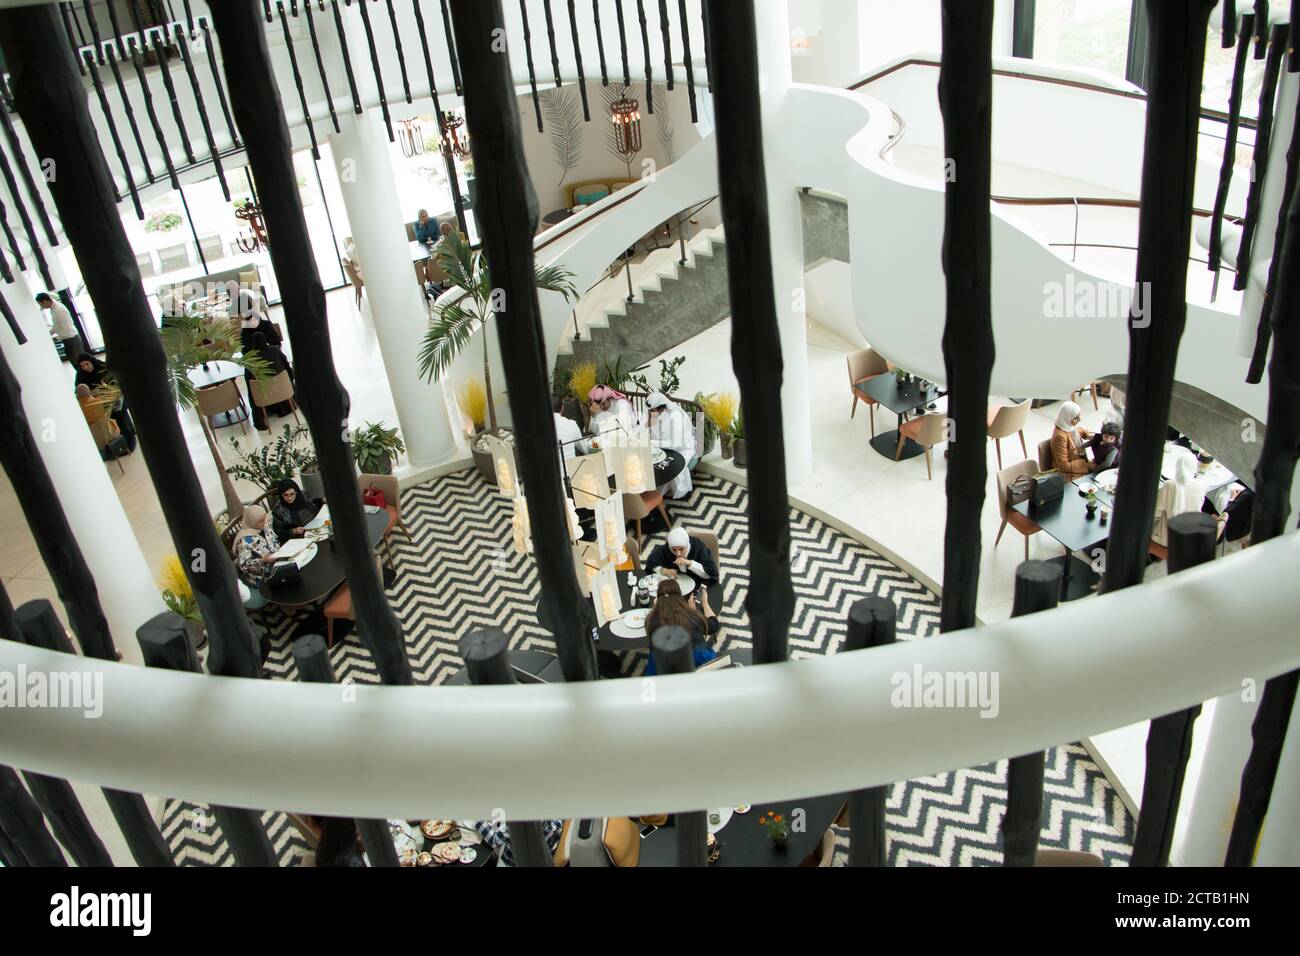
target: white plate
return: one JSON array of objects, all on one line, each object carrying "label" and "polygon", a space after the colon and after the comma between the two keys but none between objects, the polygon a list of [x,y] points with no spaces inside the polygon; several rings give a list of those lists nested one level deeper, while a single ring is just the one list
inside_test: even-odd
[{"label": "white plate", "polygon": [[1118,476],[1118,469],[1108,469],[1097,474],[1094,479],[1095,484],[1101,489],[1110,493],[1114,492],[1117,484]]},{"label": "white plate", "polygon": [[666,461],[668,457],[666,452],[661,449],[653,449],[651,455],[652,465],[658,465]]},{"label": "white plate", "polygon": [[716,833],[726,826],[734,812],[733,808],[720,808],[707,811],[706,818],[709,833]]},{"label": "white plate", "polygon": [[644,619],[642,619],[640,626],[632,627],[625,623],[623,618],[612,620],[609,625],[611,633],[615,636],[626,639],[637,639],[645,637]]}]

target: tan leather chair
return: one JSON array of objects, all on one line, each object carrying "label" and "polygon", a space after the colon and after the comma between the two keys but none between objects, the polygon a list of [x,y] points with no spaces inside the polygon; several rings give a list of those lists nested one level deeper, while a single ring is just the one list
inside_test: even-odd
[{"label": "tan leather chair", "polygon": [[690,536],[699,539],[709,550],[715,565],[718,569],[719,579],[721,578],[721,565],[719,544],[717,536],[713,532],[703,531],[689,531]]},{"label": "tan leather chair", "polygon": [[[411,534],[401,517],[401,508],[399,482],[395,475],[360,474],[358,481],[359,490],[363,492],[370,489],[377,489],[383,493],[386,501],[386,509],[390,515],[384,533],[384,542],[386,549],[389,535],[395,527],[399,527],[409,540]],[[391,564],[391,550],[388,555]]]},{"label": "tan leather chair", "polygon": [[350,260],[345,258],[341,258],[340,262],[348,281],[354,286],[356,307],[360,308],[362,302],[364,283],[359,270],[355,263]]},{"label": "tan leather chair", "polygon": [[658,510],[665,522],[666,527],[671,528],[672,523],[666,510],[662,493],[655,491],[648,491],[640,494],[626,493],[622,495],[625,519],[636,521],[635,536],[639,550],[642,545],[642,538],[641,521],[650,515],[651,511]]},{"label": "tan leather chair", "polygon": [[1037,448],[1037,460],[1039,472],[1055,471],[1052,454],[1050,438],[1039,442]]},{"label": "tan leather chair", "polygon": [[994,440],[997,454],[998,469],[1003,468],[1000,450],[1000,438],[1018,434],[1022,445],[1022,453],[1027,456],[1027,449],[1023,430],[1026,423],[1030,404],[1030,400],[1026,399],[1018,404],[990,409],[988,415],[987,436]]},{"label": "tan leather chair", "polygon": [[[215,385],[196,390],[196,402],[199,413],[207,418],[210,427],[226,427],[216,425],[213,420],[217,415],[236,411],[240,412],[237,420],[245,434],[248,415],[242,397],[234,380],[228,380]],[[226,422],[227,427],[235,422]]]},{"label": "tan leather chair", "polygon": [[932,480],[931,446],[947,440],[945,424],[947,420],[943,414],[929,413],[899,424],[899,440],[896,450],[895,460],[898,460],[906,440],[910,439],[924,446],[924,455],[926,463],[928,480]]},{"label": "tan leather chair", "polygon": [[1000,470],[996,476],[996,487],[999,510],[1002,521],[994,543],[996,547],[1008,523],[1024,536],[1025,561],[1029,559],[1029,537],[1042,529],[1037,524],[1008,505],[1008,485],[1016,479],[1024,475],[1033,476],[1039,472],[1034,461],[1027,459],[1019,463]]},{"label": "tan leather chair", "polygon": [[[110,449],[112,441],[120,436],[120,432],[111,418],[106,415],[94,423],[88,423],[91,434],[98,448],[102,451]],[[113,460],[118,464],[120,472],[124,474],[125,470],[118,455],[112,455]]]},{"label": "tan leather chair", "polygon": [[862,400],[869,407],[872,437],[875,437],[874,426],[874,407],[878,404],[875,400],[863,395],[854,387],[890,370],[891,364],[872,347],[849,354],[846,358],[848,373],[853,399],[851,418],[855,415],[857,403]]},{"label": "tan leather chair", "polygon": [[254,404],[263,408],[285,402],[289,402],[296,421],[301,422],[294,399],[294,386],[287,371],[283,371],[269,379],[263,380],[250,380],[250,396]]}]

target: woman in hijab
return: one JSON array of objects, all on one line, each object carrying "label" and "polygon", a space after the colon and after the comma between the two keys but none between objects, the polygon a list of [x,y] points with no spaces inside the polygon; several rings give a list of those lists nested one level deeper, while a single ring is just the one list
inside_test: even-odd
[{"label": "woman in hijab", "polygon": [[[293,370],[287,358],[279,347],[268,340],[264,333],[259,331],[253,335],[250,352],[255,354],[266,362],[269,368],[268,377],[272,377],[286,371],[292,383],[294,379]],[[269,412],[281,417],[293,414],[293,406],[286,401],[267,406],[263,409],[254,409],[261,412],[262,424],[257,424],[258,428],[267,427],[265,415]]]},{"label": "woman in hijab", "polygon": [[1189,453],[1178,455],[1175,460],[1174,477],[1162,483],[1157,494],[1152,540],[1166,547],[1168,543],[1168,522],[1173,516],[1189,512],[1198,512],[1202,510],[1206,495],[1206,483],[1197,477],[1197,463],[1195,457]]},{"label": "woman in hijab", "polygon": [[626,395],[607,385],[598,385],[589,390],[589,410],[591,414],[591,433],[602,436],[608,432],[621,433],[626,436],[631,434],[637,425],[635,413]]},{"label": "woman in hijab", "polygon": [[273,530],[277,538],[281,540],[303,536],[305,532],[304,526],[315,518],[320,509],[320,504],[305,494],[299,486],[291,479],[283,479],[278,483],[276,500],[271,512]]},{"label": "woman in hijab", "polygon": [[[257,351],[256,337],[262,335],[267,346],[272,346],[278,351],[282,341],[281,337],[274,324],[258,309],[255,295],[251,289],[240,289],[235,313],[240,319],[240,334],[241,350],[245,353]],[[267,430],[266,410],[254,403],[252,409],[252,417],[255,428],[259,430]],[[251,396],[253,377],[251,372],[245,370],[246,388]],[[273,406],[277,414],[288,414],[288,404]]]},{"label": "woman in hijab", "polygon": [[[115,387],[110,370],[104,362],[88,353],[80,353],[75,360],[76,371],[74,383],[77,387],[84,386],[92,393],[107,387]],[[118,431],[127,441],[130,452],[134,452],[137,446],[137,435],[124,399],[120,396],[109,413]]]},{"label": "woman in hijab", "polygon": [[696,443],[694,426],[688,414],[676,403],[660,392],[652,392],[646,400],[647,410],[645,424],[654,447],[680,454],[686,463],[681,472],[666,486],[660,489],[668,497],[676,499],[683,498],[690,493],[693,487],[689,462],[695,453]]},{"label": "woman in hijab", "polygon": [[[715,658],[717,653],[709,646],[708,638],[720,631],[720,624],[708,604],[707,589],[702,587],[697,588],[691,598],[698,596],[699,604],[683,595],[677,580],[667,579],[659,583],[655,604],[646,621],[646,633],[652,635],[657,629],[667,626],[683,627],[690,634],[694,660],[697,666]],[[645,673],[652,676],[656,673],[652,654]]]},{"label": "woman in hijab", "polygon": [[1086,453],[1086,444],[1092,439],[1092,434],[1079,426],[1081,418],[1081,409],[1077,403],[1066,401],[1062,406],[1058,415],[1051,439],[1052,466],[1069,481],[1069,476],[1088,473],[1093,470]]},{"label": "woman in hijab", "polygon": [[260,585],[270,566],[277,560],[273,556],[279,549],[280,543],[276,534],[270,526],[269,516],[263,507],[252,505],[245,507],[243,525],[235,542],[234,555],[237,567],[248,584],[255,589]]}]

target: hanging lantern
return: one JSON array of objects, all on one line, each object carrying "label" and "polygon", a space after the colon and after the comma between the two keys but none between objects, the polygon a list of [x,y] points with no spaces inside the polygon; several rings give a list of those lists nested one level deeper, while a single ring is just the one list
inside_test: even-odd
[{"label": "hanging lantern", "polygon": [[642,148],[640,113],[638,101],[629,97],[625,94],[611,104],[611,121],[614,125],[616,150],[628,163]]},{"label": "hanging lantern", "polygon": [[468,141],[468,134],[464,125],[464,119],[457,114],[450,112],[443,112],[443,143],[446,149],[455,157],[463,159],[470,155],[470,149]]},{"label": "hanging lantern", "polygon": [[511,527],[514,547],[517,553],[524,554],[533,552],[533,543],[531,535],[531,525],[525,498],[521,495],[514,499],[514,508],[511,523]]}]

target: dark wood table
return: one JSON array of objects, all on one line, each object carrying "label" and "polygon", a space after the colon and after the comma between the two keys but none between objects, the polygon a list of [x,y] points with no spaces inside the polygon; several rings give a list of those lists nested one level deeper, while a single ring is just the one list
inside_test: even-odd
[{"label": "dark wood table", "polygon": [[[300,581],[290,586],[272,589],[263,581],[258,590],[269,602],[279,606],[295,608],[313,605],[332,594],[344,581],[346,576],[332,537],[317,543],[318,553],[302,570]],[[377,548],[387,527],[389,512],[384,508],[375,513],[365,515],[366,529],[372,548]]]},{"label": "dark wood table", "polygon": [[[244,369],[235,363],[223,360],[210,362],[205,365],[189,370],[187,376],[196,389],[203,389],[217,386],[227,381],[235,381],[244,376]],[[210,418],[211,427],[216,428],[236,424],[247,419],[248,413],[246,409],[237,409],[218,413]]]},{"label": "dark wood table", "polygon": [[[614,634],[608,623],[598,630],[599,638],[596,644],[597,652],[620,653],[649,649],[649,634],[636,638],[625,638]],[[632,589],[627,582],[627,571],[616,572],[624,612],[635,609],[631,602]],[[721,607],[723,599],[723,590],[720,582],[715,582],[707,587],[709,605],[716,615]],[[696,580],[696,591],[701,585]],[[644,573],[652,573],[647,569]]]},{"label": "dark wood table", "polygon": [[[895,375],[887,372],[852,387],[863,397],[880,404],[896,414],[901,421],[906,419],[907,415],[932,403],[944,393],[932,382],[923,391],[914,380],[900,386]],[[870,440],[870,446],[889,459],[907,460],[923,453],[925,447],[908,439],[901,452],[897,452],[899,437],[898,428],[878,434]]]},{"label": "dark wood table", "polygon": [[[1029,501],[1018,502],[1013,508],[1036,523],[1046,533],[1064,546],[1067,553],[1052,560],[1063,566],[1061,601],[1077,599],[1089,595],[1100,576],[1093,568],[1091,562],[1076,557],[1073,552],[1083,552],[1095,557],[1090,551],[1108,540],[1110,523],[1103,524],[1099,512],[1090,519],[1086,512],[1086,498],[1074,482],[1066,483],[1064,494],[1060,500],[1036,509],[1031,508]],[[1099,488],[1096,495],[1102,505],[1111,506],[1111,496]],[[1092,476],[1081,476],[1085,481]]]},{"label": "dark wood table", "polygon": [[[711,867],[797,867],[817,846],[847,800],[845,793],[818,797],[753,805],[746,814],[734,814],[722,829],[714,833],[721,850],[720,858]],[[638,866],[678,866],[675,827],[663,827],[655,830],[642,839]],[[758,823],[760,817],[772,810],[782,814],[788,822],[797,819],[796,811],[801,811],[805,829],[801,832],[792,831],[784,849],[777,849],[768,837],[766,828]]]},{"label": "dark wood table", "polygon": [[542,221],[546,224],[551,226],[559,224],[574,215],[571,209],[567,208],[550,211],[542,217]]}]

